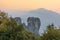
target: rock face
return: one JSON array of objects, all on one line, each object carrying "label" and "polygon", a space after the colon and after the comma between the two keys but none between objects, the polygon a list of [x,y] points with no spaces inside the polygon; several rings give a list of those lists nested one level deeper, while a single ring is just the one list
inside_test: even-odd
[{"label": "rock face", "polygon": [[39,34],[39,30],[40,26],[41,22],[40,24],[40,19],[35,17],[29,17],[27,20],[28,26],[27,26],[29,31],[33,32],[31,33]]},{"label": "rock face", "polygon": [[26,25],[26,24],[21,22],[21,18],[19,17],[15,17],[14,19],[16,20],[18,24],[23,24],[23,25],[26,30],[31,32],[35,34],[39,34],[40,25],[41,23],[40,24],[40,19],[36,17],[28,17],[27,22],[28,25]]},{"label": "rock face", "polygon": [[20,17],[15,17],[14,19],[16,20],[18,24],[22,24],[21,19]]}]

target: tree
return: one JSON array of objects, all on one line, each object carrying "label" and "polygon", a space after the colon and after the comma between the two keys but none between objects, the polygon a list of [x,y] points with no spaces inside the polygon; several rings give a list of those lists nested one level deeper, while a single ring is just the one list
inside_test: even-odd
[{"label": "tree", "polygon": [[52,25],[47,26],[47,31],[44,32],[43,36],[41,36],[41,40],[60,40],[60,30],[56,28],[55,30],[53,23]]}]

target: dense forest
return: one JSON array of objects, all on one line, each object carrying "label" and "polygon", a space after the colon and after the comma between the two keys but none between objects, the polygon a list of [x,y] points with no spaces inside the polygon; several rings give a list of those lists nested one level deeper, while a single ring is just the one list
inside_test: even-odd
[{"label": "dense forest", "polygon": [[0,40],[60,40],[60,28],[57,29],[53,24],[47,26],[47,29],[44,31],[45,32],[40,35],[36,35],[31,32],[25,30],[23,26],[23,24],[19,24],[13,19],[15,18],[9,17],[8,16],[5,12],[0,12]]}]

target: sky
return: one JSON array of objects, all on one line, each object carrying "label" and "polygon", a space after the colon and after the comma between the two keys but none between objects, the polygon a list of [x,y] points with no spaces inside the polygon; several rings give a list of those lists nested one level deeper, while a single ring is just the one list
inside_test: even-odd
[{"label": "sky", "polygon": [[41,8],[44,8],[55,11],[60,13],[60,0],[0,0],[0,9],[4,9],[2,10],[6,9],[13,10],[33,10]]}]

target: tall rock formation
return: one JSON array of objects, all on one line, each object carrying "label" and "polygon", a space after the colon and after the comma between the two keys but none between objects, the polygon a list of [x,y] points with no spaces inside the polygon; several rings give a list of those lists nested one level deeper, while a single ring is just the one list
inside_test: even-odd
[{"label": "tall rock formation", "polygon": [[41,26],[40,19],[37,17],[28,17],[27,22],[27,26],[26,24],[21,22],[21,18],[19,17],[15,17],[14,19],[16,20],[18,24],[23,24],[23,25],[26,30],[31,32],[35,34],[39,34],[40,24]]},{"label": "tall rock formation", "polygon": [[18,24],[22,24],[21,18],[19,17],[15,17],[14,19],[16,20]]},{"label": "tall rock formation", "polygon": [[27,26],[29,31],[33,32],[31,33],[39,34],[40,24],[41,26],[40,19],[36,17],[29,17],[27,20],[28,26]]}]

